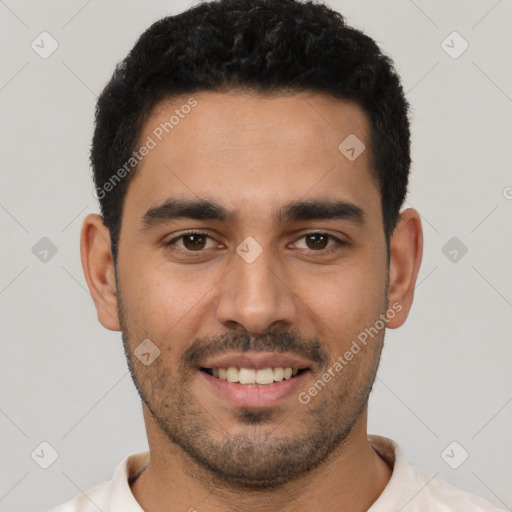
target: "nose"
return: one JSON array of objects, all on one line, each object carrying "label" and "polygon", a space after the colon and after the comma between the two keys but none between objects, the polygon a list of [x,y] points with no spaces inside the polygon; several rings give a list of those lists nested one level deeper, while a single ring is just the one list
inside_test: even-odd
[{"label": "nose", "polygon": [[291,283],[287,282],[285,271],[279,269],[278,259],[273,257],[270,250],[264,250],[256,260],[249,262],[245,260],[236,253],[233,257],[233,267],[219,284],[216,305],[216,315],[218,321],[231,330],[246,331],[254,335],[260,335],[272,329],[278,328],[288,330],[297,323],[299,309],[296,297],[291,288]]}]

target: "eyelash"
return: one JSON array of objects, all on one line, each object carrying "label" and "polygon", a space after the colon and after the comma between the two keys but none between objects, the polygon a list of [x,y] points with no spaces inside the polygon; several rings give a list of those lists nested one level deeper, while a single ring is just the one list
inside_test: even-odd
[{"label": "eyelash", "polygon": [[[321,235],[326,236],[330,239],[335,241],[337,244],[326,249],[314,250],[310,250],[311,252],[318,253],[324,255],[328,255],[338,250],[342,247],[348,245],[348,243],[328,233],[320,232],[311,232],[303,234],[298,240],[306,237],[314,235]],[[208,233],[197,231],[188,231],[190,232],[185,232],[169,241],[164,244],[167,248],[173,246],[175,242],[187,236],[193,235],[202,236],[213,239]],[[187,253],[192,254],[197,253],[198,255],[205,252],[206,249],[199,250],[197,251],[193,251],[179,247],[177,249]]]}]

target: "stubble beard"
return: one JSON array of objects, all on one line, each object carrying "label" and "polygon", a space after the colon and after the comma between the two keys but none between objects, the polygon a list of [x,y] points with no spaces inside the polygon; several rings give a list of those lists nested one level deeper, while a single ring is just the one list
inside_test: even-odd
[{"label": "stubble beard", "polygon": [[[168,441],[180,449],[191,462],[190,474],[204,480],[238,489],[269,489],[279,486],[311,471],[325,462],[346,443],[355,424],[365,411],[378,368],[384,337],[367,353],[361,370],[363,357],[353,361],[334,379],[306,406],[295,401],[288,411],[279,406],[262,410],[241,407],[234,414],[239,426],[234,430],[228,431],[208,413],[198,397],[194,396],[190,390],[194,372],[181,366],[181,371],[175,372],[163,366],[162,357],[158,358],[149,366],[142,365],[133,352],[138,343],[130,335],[125,308],[118,292],[118,308],[124,348],[132,378],[141,399]],[[275,348],[280,341],[286,340],[285,345],[312,350],[321,364],[316,380],[333,364],[319,339],[308,339],[274,330]],[[226,347],[240,346],[240,351],[261,350],[268,346],[268,337],[263,339],[237,333],[221,337]],[[289,414],[297,416],[297,428],[286,433],[280,426]],[[194,340],[196,346],[218,346],[218,339]],[[354,372],[358,372],[358,388],[354,389]]]}]

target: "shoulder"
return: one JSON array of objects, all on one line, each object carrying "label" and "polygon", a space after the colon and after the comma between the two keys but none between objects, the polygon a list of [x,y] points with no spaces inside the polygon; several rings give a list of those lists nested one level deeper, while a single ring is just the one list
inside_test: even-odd
[{"label": "shoulder", "polygon": [[149,452],[137,452],[127,456],[120,462],[114,472],[112,479],[103,482],[82,493],[69,501],[51,510],[50,512],[99,512],[97,511],[106,512],[121,511],[126,512],[132,511],[143,512],[135,499],[131,491],[130,483],[141,470],[149,462]]},{"label": "shoulder", "polygon": [[378,500],[374,504],[369,512],[383,512],[389,510],[400,510],[403,512],[438,511],[491,512],[499,512],[500,510],[485,499],[457,487],[433,475],[427,473],[415,467],[408,463],[402,450],[398,444],[389,438],[371,435],[367,437],[371,445],[388,464],[393,470],[391,478]]},{"label": "shoulder", "polygon": [[497,512],[501,510],[496,507],[483,498],[453,485],[435,476],[431,475],[412,466],[409,467],[410,478],[411,482],[416,482],[416,488],[421,486],[421,490],[415,499],[410,503],[413,505],[410,510],[418,510],[424,507],[432,508],[432,507],[445,510],[471,512]]}]

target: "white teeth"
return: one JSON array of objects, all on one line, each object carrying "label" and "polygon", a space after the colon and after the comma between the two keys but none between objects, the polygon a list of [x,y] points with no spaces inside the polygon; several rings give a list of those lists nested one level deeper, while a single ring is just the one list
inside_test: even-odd
[{"label": "white teeth", "polygon": [[273,382],[274,378],[274,373],[272,369],[273,368],[267,368],[263,369],[260,369],[256,371],[256,375],[255,379],[258,384],[269,384]]},{"label": "white teeth", "polygon": [[239,372],[238,368],[234,367],[229,367],[227,370],[226,377],[227,381],[232,382],[238,382],[239,380]]},{"label": "white teeth", "polygon": [[242,368],[241,368],[239,372],[239,380],[240,384],[254,384],[256,381],[255,373],[256,373],[254,369]]},{"label": "white teeth", "polygon": [[211,369],[213,376],[234,383],[239,383],[245,385],[252,385],[256,384],[261,385],[267,385],[272,383],[281,381],[284,379],[289,379],[298,374],[298,369],[289,367],[286,368],[280,367],[271,368],[271,367],[256,370],[252,368],[238,368],[233,366],[226,368],[213,368]]},{"label": "white teeth", "polygon": [[279,381],[283,380],[284,376],[284,369],[281,367],[277,367],[275,368],[274,369],[274,379],[275,381]]}]

